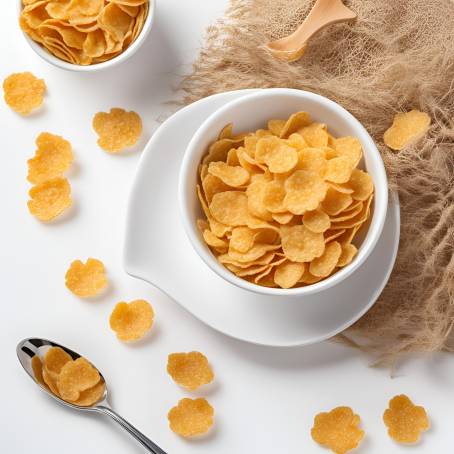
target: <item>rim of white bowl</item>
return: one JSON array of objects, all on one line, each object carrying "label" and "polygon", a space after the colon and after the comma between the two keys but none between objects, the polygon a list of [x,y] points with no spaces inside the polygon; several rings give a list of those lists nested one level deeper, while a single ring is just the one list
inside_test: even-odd
[{"label": "rim of white bowl", "polygon": [[[64,70],[78,72],[94,72],[99,71],[113,67],[125,61],[137,52],[148,36],[153,26],[155,16],[156,4],[156,0],[149,0],[149,7],[148,14],[141,31],[134,42],[123,52],[117,56],[105,62],[89,65],[78,65],[64,61],[53,55],[39,44],[29,37],[26,33],[21,30],[26,40],[35,53],[44,60],[54,66]],[[22,0],[18,0],[18,14],[20,15],[23,8]]]},{"label": "rim of white bowl", "polygon": [[[347,110],[335,102],[321,95],[301,90],[282,88],[272,88],[253,93],[227,103],[212,114],[201,124],[193,136],[186,149],[180,169],[178,195],[180,210],[183,226],[192,246],[200,257],[212,271],[225,280],[238,287],[258,294],[278,296],[301,296],[317,293],[332,287],[347,278],[364,263],[376,245],[382,232],[386,217],[388,201],[388,186],[386,172],[382,158],[372,138],[362,124]],[[191,156],[198,151],[197,143],[206,135],[212,124],[234,106],[252,101],[259,97],[274,95],[290,95],[304,99],[322,103],[336,114],[343,116],[354,128],[358,130],[364,153],[370,155],[378,174],[374,194],[380,193],[381,197],[374,197],[374,210],[368,230],[357,255],[350,264],[339,270],[328,278],[314,284],[290,289],[271,288],[258,285],[237,277],[217,261],[215,257],[199,236],[197,227],[189,211],[189,193],[186,189],[188,188],[191,172],[196,172],[197,166],[190,168]]]}]

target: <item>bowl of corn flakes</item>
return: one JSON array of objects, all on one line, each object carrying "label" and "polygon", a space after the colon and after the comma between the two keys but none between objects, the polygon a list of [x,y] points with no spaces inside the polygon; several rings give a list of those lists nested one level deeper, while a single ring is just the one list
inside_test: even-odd
[{"label": "bowl of corn flakes", "polygon": [[266,295],[308,295],[327,289],[349,277],[367,258],[374,248],[381,234],[387,213],[388,187],[384,165],[376,145],[361,123],[340,105],[320,95],[299,90],[275,88],[261,90],[226,104],[205,120],[195,133],[187,147],[181,166],[179,178],[179,204],[184,229],[194,249],[211,270],[227,281],[243,289]]},{"label": "bowl of corn flakes", "polygon": [[32,49],[42,58],[53,65],[66,70],[82,72],[91,72],[114,66],[124,61],[134,54],[144,42],[151,29],[154,17],[155,0],[19,0],[19,25]]}]

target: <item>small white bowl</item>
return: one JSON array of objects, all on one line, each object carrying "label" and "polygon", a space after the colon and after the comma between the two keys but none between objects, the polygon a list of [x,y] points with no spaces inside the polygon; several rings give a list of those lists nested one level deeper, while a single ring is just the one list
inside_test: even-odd
[{"label": "small white bowl", "polygon": [[[298,90],[277,88],[262,90],[226,104],[205,120],[196,132],[187,147],[181,166],[179,178],[179,203],[183,225],[190,242],[203,261],[218,275],[229,282],[243,289],[266,295],[301,296],[323,291],[343,281],[363,264],[375,246],[381,234],[386,216],[388,200],[388,187],[385,169],[379,152],[372,139],[363,126],[351,114],[338,104],[322,96],[312,93]],[[286,118],[293,113],[302,110],[308,112],[314,121],[326,123],[334,136],[353,136],[359,139],[363,147],[364,156],[359,166],[365,168],[372,177],[375,187],[375,192],[370,223],[357,255],[351,263],[331,276],[317,283],[307,286],[289,289],[271,288],[260,286],[237,277],[221,264],[217,260],[203,240],[196,224],[197,219],[204,218],[196,193],[198,167],[210,144],[215,141],[220,130],[228,123],[233,123],[236,131],[253,131],[266,126],[268,120],[276,118]]]},{"label": "small white bowl", "polygon": [[[53,55],[38,43],[33,40],[24,32],[24,36],[31,48],[42,58],[49,63],[64,70],[79,72],[94,72],[113,67],[125,61],[133,55],[138,50],[145,40],[150,32],[154,21],[155,11],[155,0],[149,0],[149,7],[148,14],[141,31],[135,41],[123,52],[110,60],[100,63],[89,65],[79,65],[70,63],[58,58]],[[23,8],[22,0],[18,0],[18,8],[19,16]]]}]

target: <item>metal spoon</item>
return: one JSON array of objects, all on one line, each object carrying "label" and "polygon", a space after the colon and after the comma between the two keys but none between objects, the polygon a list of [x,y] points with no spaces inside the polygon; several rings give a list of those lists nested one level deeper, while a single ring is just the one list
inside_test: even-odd
[{"label": "metal spoon", "polygon": [[[19,361],[27,373],[42,390],[61,404],[79,410],[91,412],[101,413],[110,417],[145,447],[151,454],[167,454],[164,451],[128,422],[115,412],[111,408],[107,401],[107,385],[104,394],[101,400],[89,407],[85,407],[69,403],[63,400],[54,394],[47,388],[38,382],[35,378],[31,363],[33,356],[38,355],[39,348],[48,349],[45,347],[59,347],[66,351],[74,360],[82,356],[68,348],[51,341],[45,339],[35,338],[29,338],[20,342],[16,349]],[[100,371],[102,380],[105,380]]]}]

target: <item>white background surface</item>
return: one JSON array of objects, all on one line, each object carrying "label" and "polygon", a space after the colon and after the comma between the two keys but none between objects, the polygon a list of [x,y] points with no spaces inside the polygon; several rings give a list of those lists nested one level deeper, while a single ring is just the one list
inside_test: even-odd
[{"label": "white background surface", "polygon": [[[15,356],[15,346],[20,339],[31,336],[47,337],[73,348],[91,359],[102,371],[107,379],[114,408],[171,454],[196,453],[224,454],[263,453],[326,453],[309,438],[312,419],[317,412],[341,405],[350,405],[361,415],[367,436],[357,453],[451,453],[453,444],[454,358],[444,355],[407,361],[391,379],[388,371],[368,368],[368,359],[357,352],[326,342],[312,347],[288,349],[272,349],[253,346],[229,339],[202,325],[171,300],[148,285],[127,276],[122,269],[121,259],[125,211],[129,191],[141,149],[157,125],[155,120],[170,108],[162,104],[172,97],[172,88],[196,54],[205,26],[222,13],[226,0],[161,0],[157,6],[157,19],[150,37],[138,53],[121,66],[98,74],[67,73],[47,65],[31,51],[17,26],[15,1],[4,2],[0,32],[1,80],[13,72],[29,70],[46,80],[48,91],[44,109],[28,118],[22,119],[0,102],[1,173],[0,184],[1,227],[0,266],[2,304],[0,339],[2,343],[0,437],[1,452],[12,454],[29,452],[59,454],[107,452],[117,454],[145,452],[128,436],[108,420],[63,408],[36,388],[20,367]],[[27,213],[26,160],[34,154],[34,139],[42,130],[60,134],[72,142],[76,161],[69,175],[76,207],[67,216],[50,225],[42,225]],[[166,413],[180,398],[191,395],[184,392],[170,380],[165,369],[168,352],[194,350],[204,351],[214,367],[216,380],[212,386],[193,395],[205,395],[216,409],[216,427],[206,439],[191,441],[181,440],[168,429]],[[116,156],[109,155],[98,149],[90,121],[95,112],[117,106],[138,111],[143,118],[145,129],[143,140],[137,150]],[[400,448],[388,439],[381,417],[389,397],[404,392],[427,408],[433,427],[418,447]],[[147,298],[155,307],[156,319],[152,334],[134,346],[120,343],[108,327],[108,316],[117,301]],[[71,260],[91,256],[103,259],[113,286],[107,294],[93,302],[78,300],[64,287],[64,274]]]}]

